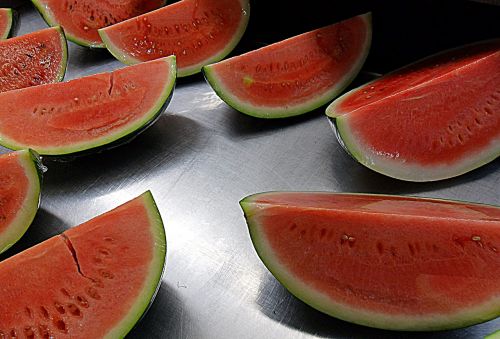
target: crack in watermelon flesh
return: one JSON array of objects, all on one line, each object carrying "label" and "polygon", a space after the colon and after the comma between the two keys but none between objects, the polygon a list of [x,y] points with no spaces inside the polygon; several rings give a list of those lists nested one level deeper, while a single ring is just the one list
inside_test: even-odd
[{"label": "crack in watermelon flesh", "polygon": [[0,263],[0,278],[2,282],[0,296],[3,301],[0,305],[0,337],[10,336],[23,337],[65,337],[80,338],[123,337],[135,324],[147,308],[160,282],[165,256],[165,237],[160,217],[150,193],[145,194],[115,209],[67,231]]},{"label": "crack in watermelon flesh", "polygon": [[278,280],[296,296],[312,306],[328,314],[351,322],[379,328],[405,330],[434,330],[461,327],[492,319],[500,315],[500,207],[430,199],[354,194],[276,192],[252,195],[241,202],[249,227],[253,243],[261,259]]},{"label": "crack in watermelon flesh", "polygon": [[67,61],[67,47],[64,35],[60,28],[49,28],[6,40],[0,42],[0,92],[2,92],[61,81],[65,73]]}]

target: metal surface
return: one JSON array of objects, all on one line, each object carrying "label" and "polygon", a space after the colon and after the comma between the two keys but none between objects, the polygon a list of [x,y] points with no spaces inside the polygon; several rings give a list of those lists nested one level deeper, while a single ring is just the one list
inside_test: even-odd
[{"label": "metal surface", "polygon": [[[459,178],[433,183],[420,184],[400,182],[377,174],[354,162],[339,146],[323,113],[319,112],[300,118],[283,121],[261,121],[238,114],[223,103],[199,75],[193,79],[179,81],[171,105],[156,124],[129,144],[107,152],[64,163],[48,161],[43,190],[42,204],[34,223],[20,242],[0,259],[7,257],[106,211],[150,189],[155,197],[166,226],[168,249],[166,272],[158,295],[149,312],[128,337],[135,338],[378,338],[479,338],[500,328],[500,319],[466,329],[436,333],[401,333],[377,330],[350,324],[329,317],[307,306],[289,294],[264,267],[253,249],[238,201],[244,196],[257,192],[275,190],[321,190],[349,192],[373,192],[437,197],[500,204],[500,164],[498,160]],[[123,67],[105,51],[92,51],[70,44],[70,62],[66,79]],[[28,5],[21,9],[20,35],[46,26],[38,14]],[[8,151],[0,147],[0,154]]]}]

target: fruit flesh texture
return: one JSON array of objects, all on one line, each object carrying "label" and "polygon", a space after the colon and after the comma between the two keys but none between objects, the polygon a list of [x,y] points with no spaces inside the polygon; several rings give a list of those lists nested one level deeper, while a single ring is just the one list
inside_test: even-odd
[{"label": "fruit flesh texture", "polygon": [[222,92],[228,91],[238,100],[245,101],[257,107],[279,107],[300,105],[319,96],[341,82],[359,62],[359,57],[363,55],[368,41],[370,32],[368,15],[359,16],[300,35],[218,63],[207,67],[220,82]]},{"label": "fruit flesh texture", "polygon": [[9,36],[12,25],[12,10],[10,9],[4,8],[0,8],[0,39],[5,39]]},{"label": "fruit flesh texture", "polygon": [[[418,321],[426,322],[443,317],[446,322],[458,312],[465,312],[483,305],[487,305],[486,315],[475,314],[469,321],[483,321],[499,315],[500,291],[500,208],[490,206],[460,204],[437,200],[399,199],[380,196],[308,194],[284,194],[253,195],[242,202],[256,247],[261,248],[260,255],[269,268],[267,260],[273,260],[291,275],[330,300],[353,310],[354,317],[343,319],[383,328],[384,320],[380,321],[380,317],[402,317],[400,326],[419,326]],[[358,311],[371,313],[373,320],[362,321],[355,317]],[[323,311],[336,316],[336,308],[323,307]],[[287,286],[288,282],[277,277]]]},{"label": "fruit flesh texture", "polygon": [[184,0],[100,31],[107,46],[117,58],[129,64],[150,60],[173,54],[177,56],[178,73],[182,76],[201,71],[201,66],[210,62],[215,58],[219,59],[229,52],[228,48],[232,49],[245,30],[249,14],[248,0]]},{"label": "fruit flesh texture", "polygon": [[44,15],[51,25],[61,25],[65,30],[69,39],[81,44],[88,45],[95,47],[104,47],[101,39],[98,33],[98,29],[111,25],[158,8],[164,4],[165,0],[150,0],[146,1],[140,0],[108,0],[104,1],[86,0],[68,0],[64,1],[58,0],[33,0],[39,8],[43,9]]},{"label": "fruit flesh texture", "polygon": [[[20,145],[25,145],[43,153],[49,153],[51,148],[63,149],[69,145],[76,145],[101,138],[111,137],[144,118],[165,95],[166,87],[173,83],[172,67],[176,66],[173,58],[164,58],[152,62],[120,69],[110,73],[103,73],[62,83],[35,87],[8,93],[0,94],[0,104],[4,107],[0,114],[0,139],[11,140]],[[23,133],[29,125],[30,134]]]},{"label": "fruit flesh texture", "polygon": [[66,42],[62,31],[58,28],[49,28],[18,37],[9,39],[4,41],[0,41],[0,92],[2,92],[61,81],[65,72],[67,59],[66,46]]},{"label": "fruit flesh texture", "polygon": [[[148,203],[143,195],[109,212],[65,232],[2,262],[0,266],[0,275],[2,282],[0,293],[3,301],[0,306],[0,337],[10,335],[44,337],[101,338],[116,330],[115,326],[122,326],[121,321],[130,312],[141,292],[149,284],[159,282],[146,280],[152,270],[161,270],[162,266],[153,268],[152,262],[157,250],[164,254],[164,241],[156,237],[153,230],[155,221],[151,220]],[[118,331],[120,337],[127,333]],[[134,324],[126,324],[129,329]]]},{"label": "fruit flesh texture", "polygon": [[[454,62],[450,65],[445,65],[441,75],[425,83],[421,83],[428,77],[429,72],[425,72],[425,76],[409,75],[420,85],[357,108],[358,103],[348,101],[346,105],[355,110],[338,118],[346,124],[361,147],[371,150],[373,156],[392,159],[404,159],[408,162],[429,165],[452,164],[470,156],[472,157],[482,150],[492,147],[500,141],[500,40],[489,51],[472,58],[468,58],[468,62],[460,67]],[[401,131],[411,131],[402,138]],[[387,87],[395,84],[390,80]],[[378,87],[376,82],[373,87]]]}]

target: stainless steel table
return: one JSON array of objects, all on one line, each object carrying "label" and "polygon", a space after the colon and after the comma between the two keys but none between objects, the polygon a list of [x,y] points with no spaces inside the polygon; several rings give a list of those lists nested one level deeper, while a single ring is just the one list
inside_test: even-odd
[{"label": "stainless steel table", "polygon": [[[135,338],[435,338],[479,338],[500,328],[500,319],[466,329],[436,333],[401,333],[364,328],[331,318],[309,307],[289,294],[264,267],[253,249],[238,202],[242,197],[257,192],[275,190],[321,190],[349,192],[373,192],[449,198],[496,204],[500,204],[500,163],[498,159],[489,165],[457,178],[434,183],[405,183],[379,175],[359,165],[346,154],[337,143],[325,116],[320,111],[303,117],[280,121],[260,121],[237,113],[223,103],[200,76],[179,80],[171,105],[156,124],[129,144],[110,151],[64,163],[49,161],[44,183],[42,204],[34,223],[20,242],[0,258],[3,259],[110,209],[149,189],[153,192],[166,226],[168,249],[166,272],[157,297],[150,310],[128,337]],[[70,44],[70,60],[66,80],[121,67],[106,51],[92,51]],[[21,7],[22,20],[19,35],[47,26],[31,6]],[[0,154],[8,151],[0,147]]]}]

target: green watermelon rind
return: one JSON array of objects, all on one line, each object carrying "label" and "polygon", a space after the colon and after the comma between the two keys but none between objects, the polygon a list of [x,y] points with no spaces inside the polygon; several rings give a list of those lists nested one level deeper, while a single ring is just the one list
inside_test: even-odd
[{"label": "green watermelon rind", "polygon": [[[258,256],[266,267],[279,282],[293,295],[310,306],[330,316],[349,322],[369,327],[397,331],[432,331],[457,329],[485,322],[500,317],[500,310],[498,306],[500,300],[499,296],[477,307],[470,307],[452,318],[435,314],[430,314],[425,317],[416,317],[389,315],[380,314],[364,310],[360,310],[345,304],[330,301],[328,296],[314,289],[293,276],[284,266],[279,263],[279,259],[275,256],[258,223],[251,218],[262,208],[262,204],[253,201],[254,199],[267,194],[277,194],[281,192],[269,192],[251,195],[241,200],[240,205],[243,210],[248,226],[251,239]],[[377,194],[358,194],[358,195],[384,196]],[[428,199],[440,201],[453,201],[444,199]],[[317,210],[321,208],[307,207],[311,209]],[[314,193],[327,193],[325,192],[309,192]],[[488,205],[494,207],[498,206]]]},{"label": "green watermelon rind", "polygon": [[8,38],[9,36],[10,38],[11,31],[13,24],[14,18],[13,14],[13,10],[10,8],[3,8],[2,11],[3,11],[7,14],[8,18],[8,22],[5,31],[1,32],[0,35],[0,40],[3,40]]},{"label": "green watermelon rind", "polygon": [[157,120],[166,107],[173,93],[176,81],[176,67],[175,56],[163,57],[163,61],[169,64],[168,72],[165,83],[164,88],[155,105],[139,119],[134,123],[119,131],[110,135],[89,141],[80,142],[70,146],[50,147],[38,147],[31,145],[20,144],[4,136],[0,135],[0,145],[10,149],[16,150],[25,148],[29,146],[35,149],[39,154],[50,156],[84,155],[105,150],[119,146],[136,136],[143,131]]},{"label": "green watermelon rind", "polygon": [[486,336],[485,337],[484,339],[500,339],[500,330],[498,330]]},{"label": "green watermelon rind", "polygon": [[14,220],[10,223],[9,227],[0,234],[0,253],[3,253],[16,243],[26,232],[33,221],[37,212],[40,202],[42,180],[43,172],[40,158],[37,153],[32,150],[22,150],[18,152],[19,154],[19,160],[29,181],[28,190],[21,208],[18,212]]},{"label": "green watermelon rind", "polygon": [[[206,65],[217,62],[225,58],[230,53],[231,53],[240,41],[244,34],[248,25],[250,14],[250,4],[248,0],[239,0],[243,9],[246,13],[240,23],[240,27],[236,31],[232,38],[225,47],[216,54],[209,58],[204,60],[197,64],[189,67],[178,69],[178,77],[186,77],[201,72],[203,67]],[[110,39],[106,32],[106,28],[98,30],[100,36],[103,41],[105,46],[114,57],[123,63],[129,65],[140,63],[141,61],[125,53],[117,46]]]},{"label": "green watermelon rind", "polygon": [[66,73],[68,61],[68,46],[66,36],[64,31],[62,27],[60,26],[55,26],[54,28],[59,32],[61,41],[61,48],[62,52],[61,63],[61,67],[58,73],[58,75],[56,79],[57,82],[61,82],[64,78]]},{"label": "green watermelon rind", "polygon": [[490,146],[484,149],[480,152],[474,152],[474,154],[470,154],[459,163],[452,166],[448,165],[435,166],[435,165],[423,166],[415,163],[411,164],[388,159],[377,159],[369,156],[372,151],[362,146],[360,142],[356,140],[355,133],[348,127],[349,114],[328,119],[333,120],[333,126],[336,131],[337,137],[342,147],[358,162],[370,169],[381,174],[400,180],[415,182],[426,182],[442,180],[458,176],[469,172],[485,165],[500,157],[500,137],[491,141]]},{"label": "green watermelon rind", "polygon": [[122,338],[133,329],[138,321],[142,318],[149,308],[160,287],[165,267],[167,245],[165,231],[163,222],[157,206],[151,192],[147,191],[141,196],[144,201],[144,206],[146,207],[151,225],[151,232],[154,238],[154,253],[150,265],[150,269],[144,283],[144,287],[136,298],[134,303],[130,307],[128,313],[117,325],[110,329],[104,338]]},{"label": "green watermelon rind", "polygon": [[256,118],[273,119],[286,118],[304,114],[312,111],[323,106],[343,92],[346,87],[357,77],[368,56],[371,45],[372,35],[371,12],[361,15],[366,24],[367,30],[366,40],[363,45],[363,52],[359,55],[358,59],[353,65],[350,71],[333,87],[316,97],[298,105],[282,107],[272,107],[264,106],[260,107],[243,101],[232,94],[230,89],[226,88],[223,84],[222,80],[218,77],[217,72],[213,70],[213,65],[208,65],[202,68],[204,75],[207,81],[221,99],[234,109],[242,113]]}]

